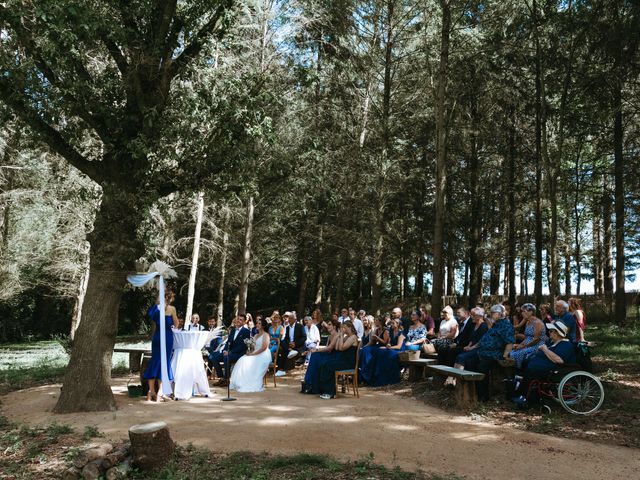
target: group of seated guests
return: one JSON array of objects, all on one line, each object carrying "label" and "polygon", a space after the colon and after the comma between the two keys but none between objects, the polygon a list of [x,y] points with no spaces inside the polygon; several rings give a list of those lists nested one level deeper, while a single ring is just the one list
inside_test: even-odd
[{"label": "group of seated guests", "polygon": [[[319,308],[299,323],[295,312],[286,312],[281,316],[276,310],[267,319],[271,340],[270,349],[277,367],[276,376],[284,376],[298,363],[304,363],[307,367],[302,388],[303,393],[319,394],[323,398],[332,398],[335,394],[335,371],[354,368],[357,350],[359,349],[359,378],[368,385],[377,387],[400,382],[402,367],[399,360],[399,353],[406,350],[438,353],[438,363],[487,374],[493,362],[500,359],[512,359],[520,370],[525,373],[521,388],[526,389],[531,379],[539,376],[542,369],[548,369],[558,364],[575,362],[575,352],[567,346],[584,339],[585,316],[578,299],[571,298],[569,303],[559,300],[555,302],[553,317],[548,305],[542,305],[538,317],[536,307],[530,303],[514,306],[506,302],[491,307],[487,316],[483,307],[468,308],[447,306],[442,309],[438,330],[426,304],[412,312],[407,319],[397,307],[388,315],[373,317],[362,310],[344,309],[326,322]],[[219,385],[225,385],[229,372],[225,370],[247,351],[247,340],[254,334],[254,322],[250,315],[238,315],[225,343],[214,338],[210,347],[209,362],[219,379]],[[488,399],[488,382],[478,382],[479,399]],[[447,383],[453,383],[454,379],[447,379]]]}]

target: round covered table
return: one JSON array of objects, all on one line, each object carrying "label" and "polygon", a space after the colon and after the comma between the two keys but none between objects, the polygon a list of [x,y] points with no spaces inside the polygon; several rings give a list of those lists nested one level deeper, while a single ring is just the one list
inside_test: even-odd
[{"label": "round covered table", "polygon": [[177,400],[185,400],[191,398],[194,391],[199,394],[205,396],[210,396],[211,394],[201,352],[209,339],[211,332],[207,331],[173,331],[174,339],[172,363],[172,370],[174,374],[174,398]]}]

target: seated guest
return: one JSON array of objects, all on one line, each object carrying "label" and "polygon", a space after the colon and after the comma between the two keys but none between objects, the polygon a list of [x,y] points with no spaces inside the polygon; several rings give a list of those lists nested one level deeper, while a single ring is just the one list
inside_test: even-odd
[{"label": "seated guest", "polygon": [[335,347],[338,354],[331,358],[320,367],[318,375],[312,381],[313,388],[319,390],[321,399],[333,399],[336,393],[335,378],[335,372],[341,370],[354,369],[359,340],[355,327],[349,319],[343,323],[341,332],[338,336]]},{"label": "seated guest", "polygon": [[450,306],[445,306],[442,311],[442,319],[440,324],[437,338],[432,340],[431,342],[435,347],[437,352],[441,349],[446,349],[454,340],[458,334],[458,323],[454,317],[453,310]]},{"label": "seated guest", "polygon": [[325,322],[324,325],[329,333],[328,341],[326,346],[319,346],[313,349],[309,353],[309,361],[302,386],[301,393],[307,393],[320,394],[317,381],[316,384],[316,390],[313,389],[313,380],[318,378],[320,367],[338,353],[335,350],[336,344],[342,324],[336,318],[330,322]]},{"label": "seated guest", "polygon": [[516,362],[517,368],[521,368],[524,361],[530,356],[536,353],[540,345],[547,341],[544,323],[539,319],[535,317],[536,308],[532,303],[527,303],[521,306],[521,314],[525,322],[524,334],[516,334],[516,339],[522,340],[521,343],[515,345],[513,350],[510,353],[510,358]]},{"label": "seated guest", "polygon": [[287,365],[292,369],[295,364],[287,360],[292,360],[301,355],[305,344],[306,338],[304,327],[296,321],[296,318],[293,312],[285,312],[284,316],[284,320],[286,324],[285,333],[278,356],[277,363],[278,370],[275,375],[279,377],[286,375]]},{"label": "seated guest", "polygon": [[247,347],[244,341],[250,337],[250,332],[245,326],[246,316],[240,313],[234,321],[234,327],[230,329],[227,341],[222,352],[215,352],[209,356],[217,375],[219,379],[218,386],[226,386],[229,372],[228,368],[246,353]]},{"label": "seated guest", "polygon": [[562,300],[559,300],[554,303],[555,314],[553,318],[554,322],[559,321],[563,323],[568,329],[568,332],[566,336],[571,342],[576,343],[577,336],[576,331],[576,318],[569,311],[569,307],[568,303]]},{"label": "seated guest", "polygon": [[505,318],[511,322],[513,325],[512,318],[513,310],[513,305],[511,301],[510,300],[506,300],[502,302],[502,305],[505,309]]},{"label": "seated guest", "polygon": [[361,348],[365,347],[365,346],[369,345],[371,338],[371,334],[373,333],[374,321],[374,317],[371,315],[366,315],[363,320],[364,332],[361,343]]},{"label": "seated guest", "polygon": [[412,312],[410,318],[411,324],[406,333],[405,350],[418,351],[422,348],[422,346],[427,340],[427,331],[425,326],[420,321],[421,314],[419,310]]},{"label": "seated guest", "polygon": [[471,355],[458,356],[456,363],[458,368],[465,369],[477,372],[485,373],[485,380],[476,383],[480,401],[485,401],[489,398],[488,375],[491,366],[495,360],[502,358],[508,358],[515,341],[515,334],[514,329],[511,323],[505,316],[506,311],[503,305],[498,304],[491,307],[490,311],[493,323],[491,327],[482,337],[473,350]]},{"label": "seated guest", "polygon": [[353,308],[349,308],[348,315],[349,315],[349,319],[352,323],[353,324],[359,339],[361,340],[364,334],[364,326],[362,321],[358,318],[357,318],[355,310]]},{"label": "seated guest", "polygon": [[255,336],[256,335],[258,331],[252,316],[249,312],[246,315],[246,322],[245,326],[250,332],[251,337]]},{"label": "seated guest", "polygon": [[586,316],[582,307],[580,298],[573,297],[569,299],[569,312],[575,316],[576,322],[576,337],[578,342],[585,342],[584,333],[586,327]]},{"label": "seated guest", "polygon": [[550,337],[550,345],[548,346],[544,343],[539,346],[537,352],[527,361],[523,377],[517,391],[521,395],[514,398],[515,402],[520,404],[533,403],[538,403],[539,399],[536,392],[529,392],[529,386],[534,379],[541,380],[545,380],[551,372],[559,366],[564,364],[569,365],[576,363],[576,357],[575,346],[567,339],[568,329],[562,322],[556,320],[555,324],[548,324],[548,330]]},{"label": "seated guest", "polygon": [[377,357],[377,350],[382,347],[386,347],[389,343],[389,333],[384,324],[384,316],[377,316],[374,327],[371,331],[368,344],[362,347],[360,354],[359,361],[360,377],[368,384],[372,384]]},{"label": "seated guest", "polygon": [[540,317],[542,321],[543,321],[545,325],[553,322],[553,320],[551,308],[550,304],[546,303],[540,305]]},{"label": "seated guest", "polygon": [[205,326],[199,324],[200,320],[199,314],[195,313],[191,315],[191,322],[187,325],[185,326],[184,330],[189,331],[201,331],[205,330]]},{"label": "seated guest", "polygon": [[484,309],[477,307],[471,310],[471,316],[465,307],[459,307],[457,311],[458,315],[460,333],[453,343],[450,344],[448,348],[441,349],[438,353],[438,363],[444,365],[453,366],[458,355],[464,351],[471,343],[476,344],[488,328],[484,321]]},{"label": "seated guest", "polygon": [[[393,318],[390,322],[390,327],[387,334],[388,338],[385,345],[372,350],[371,365],[365,365],[363,380],[369,385],[376,387],[392,384],[400,382],[400,378],[401,366],[399,362],[399,354],[404,348],[405,337],[401,322],[399,318]],[[382,337],[383,343],[386,337]]]},{"label": "seated guest", "polygon": [[430,315],[431,307],[423,304],[420,308],[421,316],[421,321],[425,326],[427,330],[427,338],[430,339],[434,338],[438,335],[435,334],[435,322],[432,316]]},{"label": "seated guest", "polygon": [[454,367],[464,369],[465,360],[476,355],[475,349],[477,348],[480,341],[488,330],[488,327],[485,321],[485,313],[483,308],[479,307],[476,307],[471,310],[471,315],[473,319],[473,329],[472,334],[467,345],[463,347],[459,345],[454,349],[452,349],[452,352],[458,352],[454,361]]},{"label": "seated guest", "polygon": [[269,348],[273,356],[275,354],[282,339],[284,334],[284,329],[281,324],[281,319],[279,314],[275,313],[271,318],[271,324],[269,328],[270,344]]},{"label": "seated guest", "polygon": [[304,347],[305,349],[304,355],[306,356],[310,350],[314,349],[320,345],[320,332],[318,327],[312,319],[311,317],[305,317],[306,323],[304,328],[306,336],[305,345]]},{"label": "seated guest", "polygon": [[209,331],[213,331],[217,326],[217,321],[216,317],[212,316],[210,316],[207,321],[207,328]]},{"label": "seated guest", "polygon": [[516,331],[516,335],[524,335],[524,330],[526,325],[526,321],[522,314],[522,309],[520,306],[516,306],[513,313],[511,317],[511,321],[515,331]]}]

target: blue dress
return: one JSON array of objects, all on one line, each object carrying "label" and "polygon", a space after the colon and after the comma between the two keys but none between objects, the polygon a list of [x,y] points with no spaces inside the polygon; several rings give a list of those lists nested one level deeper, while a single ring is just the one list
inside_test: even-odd
[{"label": "blue dress", "polygon": [[363,379],[367,384],[372,385],[374,372],[376,363],[376,352],[381,348],[382,344],[378,341],[374,344],[365,346],[360,350],[359,359],[359,378]]},{"label": "blue dress", "polygon": [[310,355],[304,379],[305,386],[307,393],[319,394],[320,392],[319,376],[321,367],[328,362],[336,358],[339,352],[334,350],[330,352],[315,352]]},{"label": "blue dress", "polygon": [[[161,373],[160,318],[159,305],[155,304],[148,310],[147,314],[155,324],[156,328],[152,340],[152,357],[142,377],[147,380],[154,379],[161,379]],[[169,380],[173,381],[174,378],[170,363],[173,347],[173,334],[171,328],[173,324],[173,320],[171,315],[165,315],[166,356],[167,368]]]},{"label": "blue dress", "polygon": [[341,370],[354,369],[358,346],[356,345],[343,351],[339,351],[321,366],[319,370],[318,381],[319,393],[333,396],[336,394],[335,381],[335,372]]},{"label": "blue dress", "polygon": [[[400,382],[400,375],[401,367],[399,361],[399,352],[404,350],[404,343],[399,350],[383,348],[375,349],[373,363],[374,361],[373,371],[367,383],[371,386],[376,387],[393,384]],[[398,335],[394,336],[393,331],[389,332],[390,337],[389,344],[394,346],[397,345],[398,339],[403,332],[399,331]]]},{"label": "blue dress", "polygon": [[[539,346],[546,342],[546,336],[544,328],[538,342],[525,348],[517,350],[512,350],[510,353],[510,358],[516,361],[517,368],[522,368],[523,362],[528,358],[534,355],[538,350]],[[522,343],[529,343],[533,341],[535,334],[535,328],[534,323],[530,325],[526,325],[524,332],[525,338]]]}]

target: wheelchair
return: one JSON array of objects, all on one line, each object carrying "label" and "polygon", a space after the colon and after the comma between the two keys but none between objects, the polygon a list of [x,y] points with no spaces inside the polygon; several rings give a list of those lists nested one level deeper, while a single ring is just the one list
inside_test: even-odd
[{"label": "wheelchair", "polygon": [[551,413],[550,400],[560,404],[568,413],[579,415],[588,415],[597,412],[604,402],[604,389],[600,380],[594,374],[581,369],[581,365],[568,365],[551,372],[545,380],[533,379],[530,384],[527,398],[531,398],[532,392],[537,392],[542,409],[549,413]]}]

